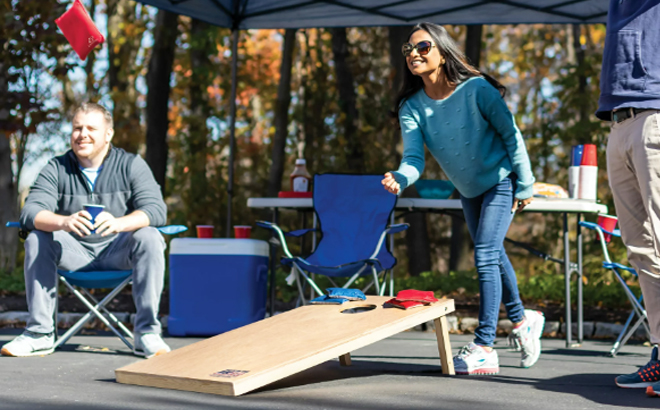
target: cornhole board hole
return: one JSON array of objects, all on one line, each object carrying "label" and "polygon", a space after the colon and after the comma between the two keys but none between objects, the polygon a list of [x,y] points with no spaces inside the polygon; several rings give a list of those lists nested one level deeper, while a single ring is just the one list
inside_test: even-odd
[{"label": "cornhole board hole", "polygon": [[121,383],[232,396],[238,396],[335,358],[339,358],[342,365],[350,365],[350,352],[386,338],[431,320],[435,322],[442,373],[454,375],[454,371],[446,315],[454,311],[454,300],[444,299],[430,305],[407,310],[382,306],[389,297],[369,296],[366,301],[347,302],[342,305],[307,305],[248,325],[184,347],[163,355],[131,364],[115,371],[117,381]]}]

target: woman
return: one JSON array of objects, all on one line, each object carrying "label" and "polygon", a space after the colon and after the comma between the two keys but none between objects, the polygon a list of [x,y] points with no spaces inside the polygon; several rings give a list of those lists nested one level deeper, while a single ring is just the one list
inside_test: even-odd
[{"label": "woman", "polygon": [[424,169],[424,149],[425,145],[459,191],[466,222],[475,246],[475,264],[479,275],[480,298],[479,325],[475,331],[474,341],[462,348],[454,358],[456,374],[496,374],[500,371],[497,353],[493,348],[500,303],[503,299],[509,319],[514,323],[513,335],[522,349],[521,367],[530,367],[538,360],[541,348],[540,339],[545,319],[540,312],[524,309],[519,297],[515,272],[502,245],[514,213],[519,212],[532,201],[532,187],[534,179],[524,141],[503,99],[505,89],[500,83],[471,66],[443,27],[430,23],[421,23],[414,27],[408,41],[401,47],[407,63],[403,89],[397,100],[395,110],[401,128],[404,146],[403,158],[398,171],[387,172],[382,182],[387,191],[397,194],[417,180]]}]

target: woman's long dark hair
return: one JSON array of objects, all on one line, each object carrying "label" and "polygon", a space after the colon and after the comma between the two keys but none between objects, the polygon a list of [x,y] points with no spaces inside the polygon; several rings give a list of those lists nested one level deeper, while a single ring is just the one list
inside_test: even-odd
[{"label": "woman's long dark hair", "polygon": [[[449,83],[457,85],[470,78],[480,76],[485,79],[498,90],[503,98],[506,92],[506,88],[496,80],[468,63],[466,57],[446,31],[444,27],[433,23],[424,22],[416,25],[409,34],[408,39],[417,31],[422,30],[426,31],[430,36],[438,50],[445,60],[442,68]],[[405,101],[414,94],[423,88],[424,83],[421,77],[412,74],[406,65],[402,87],[396,99],[393,115],[398,123],[398,116],[400,108]]]}]

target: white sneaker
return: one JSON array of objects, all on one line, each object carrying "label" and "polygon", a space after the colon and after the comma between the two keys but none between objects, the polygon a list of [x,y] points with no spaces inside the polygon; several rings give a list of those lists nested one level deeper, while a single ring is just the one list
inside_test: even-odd
[{"label": "white sneaker", "polygon": [[511,332],[507,337],[507,346],[509,350],[520,352],[522,348],[519,343],[519,341],[513,332]]},{"label": "white sneaker", "polygon": [[462,348],[457,355],[453,358],[454,362],[455,372],[458,375],[494,375],[499,373],[499,362],[497,352],[494,350],[488,352],[482,347],[471,342]]},{"label": "white sneaker", "polygon": [[53,353],[55,341],[54,333],[48,334],[44,334],[34,333],[27,330],[10,342],[4,345],[0,351],[1,355],[18,357],[41,356]]},{"label": "white sneaker", "polygon": [[544,327],[545,320],[544,316],[541,312],[533,310],[525,310],[525,320],[521,326],[513,329],[511,334],[521,348],[522,353],[521,360],[521,367],[528,368],[534,365],[539,359],[541,352],[541,338]]},{"label": "white sneaker", "polygon": [[142,356],[146,358],[149,358],[163,354],[171,351],[170,347],[164,342],[160,334],[150,333],[140,334],[136,333],[134,343],[134,354],[138,356]]}]

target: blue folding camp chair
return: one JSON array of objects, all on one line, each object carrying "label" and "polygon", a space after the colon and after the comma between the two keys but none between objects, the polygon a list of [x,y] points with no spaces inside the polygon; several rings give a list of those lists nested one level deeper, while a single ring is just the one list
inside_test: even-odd
[{"label": "blue folding camp chair", "polygon": [[[318,219],[318,228],[285,233],[276,224],[260,221],[256,225],[275,231],[286,256],[281,260],[284,265],[291,267],[303,305],[307,302],[304,293],[304,283],[308,283],[319,296],[325,294],[314,281],[314,274],[324,275],[329,278],[333,285],[338,287],[334,280],[339,277],[348,278],[342,287],[347,288],[360,276],[372,274],[373,279],[364,289],[365,291],[373,285],[377,294],[383,295],[387,286],[387,273],[390,272],[390,295],[393,295],[393,277],[392,268],[397,262],[386,246],[386,235],[403,231],[408,228],[408,223],[387,226],[398,198],[385,190],[381,183],[382,175],[323,174],[314,176],[313,201],[315,214]],[[322,236],[312,254],[305,258],[291,254],[286,243],[284,236],[300,236],[313,231],[320,231]]]},{"label": "blue folding camp chair", "polygon": [[[58,270],[59,280],[90,310],[85,314],[64,334],[60,337],[55,333],[57,339],[54,348],[56,349],[64,344],[75,335],[91,320],[96,317],[127,345],[129,349],[133,350],[133,345],[126,337],[134,339],[133,335],[105,306],[132,281],[132,270],[110,271],[70,271]],[[187,227],[179,225],[172,225],[156,228],[163,234],[172,235],[186,231]],[[101,301],[97,300],[89,291],[91,289],[112,289]],[[6,227],[20,228],[20,224],[16,222],[7,222]],[[26,231],[21,230],[19,235],[24,239],[27,235]],[[57,316],[54,321],[57,328]]]},{"label": "blue folding camp chair", "polygon": [[[646,311],[642,305],[643,297],[636,297],[626,282],[621,275],[622,271],[626,271],[632,273],[635,277],[639,276],[633,268],[617,263],[611,261],[607,247],[607,243],[604,234],[609,234],[615,237],[620,237],[620,230],[615,230],[611,232],[604,229],[599,225],[595,223],[580,221],[580,225],[597,232],[604,256],[603,267],[612,271],[623,288],[633,308],[610,352],[611,357],[615,357],[621,347],[626,344],[630,337],[635,333],[639,326],[643,326],[650,341],[650,331],[648,325],[648,320]],[[634,324],[631,323],[635,320]]]}]

